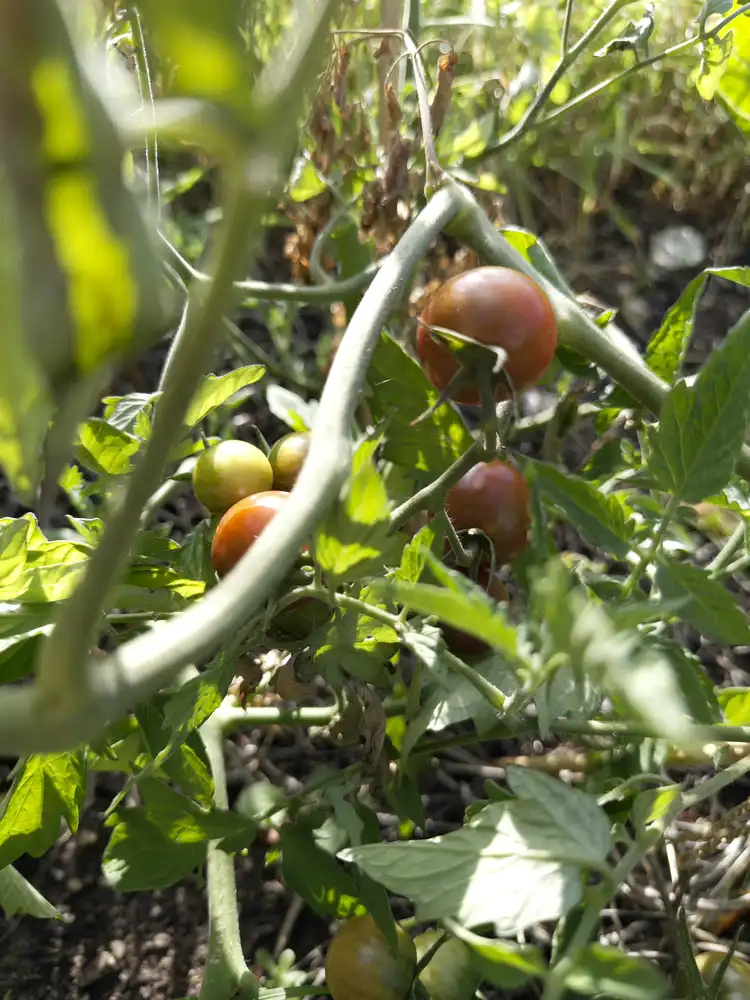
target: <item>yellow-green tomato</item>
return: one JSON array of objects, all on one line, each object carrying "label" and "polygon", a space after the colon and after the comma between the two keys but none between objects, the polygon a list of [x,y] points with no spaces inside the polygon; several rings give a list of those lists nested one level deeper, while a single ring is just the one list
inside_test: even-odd
[{"label": "yellow-green tomato", "polygon": [[[437,950],[427,965],[419,974],[419,978],[433,1000],[471,1000],[480,984],[480,977],[475,966],[471,949],[462,941],[454,937],[449,937]],[[429,931],[416,938],[414,942],[418,960],[444,936],[441,931]]]},{"label": "yellow-green tomato", "polygon": [[[718,995],[718,1000],[750,1000],[750,963],[734,955],[722,979]],[[696,959],[696,963],[703,979],[708,985],[713,981],[725,956],[723,952],[701,953]]]},{"label": "yellow-green tomato", "polygon": [[411,986],[416,966],[416,954],[414,944],[404,929],[397,926],[397,955],[393,954],[386,940],[371,916],[357,916],[342,925],[330,943],[325,960],[326,983],[333,1000],[404,1000]]},{"label": "yellow-green tomato", "polygon": [[287,491],[291,490],[298,477],[309,450],[310,436],[308,432],[296,432],[287,435],[275,443],[269,455],[269,459],[273,472],[274,488]]},{"label": "yellow-green tomato", "polygon": [[201,503],[215,514],[222,514],[239,501],[253,494],[270,490],[273,479],[273,472],[269,460],[261,450],[247,442],[236,440],[226,440],[202,452],[193,469],[192,480],[194,492]]}]

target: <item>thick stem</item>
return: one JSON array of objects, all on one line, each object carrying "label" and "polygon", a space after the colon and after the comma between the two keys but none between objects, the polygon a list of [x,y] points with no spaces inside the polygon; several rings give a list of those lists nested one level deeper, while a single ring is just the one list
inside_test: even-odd
[{"label": "thick stem", "polygon": [[[236,997],[255,1000],[259,992],[259,982],[248,968],[244,958],[240,936],[237,893],[233,855],[221,850],[215,842],[210,842],[207,849],[207,875],[209,918],[209,940],[207,961],[203,986],[199,995],[202,1000],[229,1000]],[[209,761],[214,782],[214,803],[218,809],[228,809],[228,801],[223,744],[224,718],[225,711],[223,705],[201,728],[200,733]]]},{"label": "thick stem", "polygon": [[[4,689],[0,703],[0,754],[65,749],[96,737],[109,719],[118,717],[168,682],[179,668],[216,648],[249,618],[284,577],[316,525],[336,499],[349,471],[351,448],[350,430],[354,412],[359,404],[367,367],[392,305],[404,294],[412,273],[434,239],[453,218],[461,201],[458,189],[451,185],[437,192],[384,263],[356,311],[336,355],[321,398],[307,461],[286,505],[239,564],[194,607],[121,646],[91,671],[89,691],[58,711],[55,698],[42,698],[37,687]],[[136,510],[136,520],[150,491]]]}]

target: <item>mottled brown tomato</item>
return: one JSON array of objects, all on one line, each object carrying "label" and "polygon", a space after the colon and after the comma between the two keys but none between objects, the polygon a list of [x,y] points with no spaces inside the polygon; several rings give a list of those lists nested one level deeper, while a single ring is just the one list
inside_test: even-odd
[{"label": "mottled brown tomato", "polygon": [[[428,991],[432,1000],[472,1000],[479,985],[480,977],[474,963],[472,951],[465,943],[454,937],[449,937],[436,951],[427,965],[419,974],[419,979]],[[416,938],[414,942],[419,962],[431,947],[444,935],[440,931],[429,931]]]},{"label": "mottled brown tomato", "polygon": [[310,439],[309,433],[303,432],[295,432],[285,436],[275,443],[269,455],[269,460],[273,473],[273,485],[275,489],[290,491],[296,481],[309,451]]},{"label": "mottled brown tomato", "polygon": [[227,440],[201,452],[193,468],[192,481],[194,491],[199,501],[213,513],[222,514],[240,500],[252,494],[271,489],[273,479],[273,472],[269,460],[260,449],[247,442],[238,440]]},{"label": "mottled brown tomato", "polygon": [[[422,314],[417,333],[417,351],[425,373],[438,390],[444,390],[458,370],[459,364],[445,342],[436,338],[425,324],[457,332],[478,342],[503,349],[507,355],[504,371],[517,392],[535,383],[550,365],[557,345],[557,325],[554,312],[547,296],[537,283],[522,273],[503,267],[480,267],[454,276],[444,283],[430,298]],[[472,380],[461,386],[454,395],[457,402],[478,406],[480,399],[477,383]],[[496,383],[497,399],[507,398],[507,383],[501,374]]]},{"label": "mottled brown tomato", "polygon": [[515,558],[525,550],[528,544],[528,531],[530,524],[530,491],[524,475],[515,465],[499,460],[494,460],[488,463],[479,463],[461,478],[450,490],[446,499],[446,512],[457,531],[474,528],[482,531],[492,542],[497,562],[503,564]]},{"label": "mottled brown tomato", "polygon": [[[459,656],[471,656],[483,653],[489,648],[484,641],[452,626],[441,624],[441,628],[447,646],[450,651]],[[488,569],[480,567],[477,577],[476,583],[484,589],[488,596],[500,604],[510,599],[508,589],[496,573],[490,581]]]},{"label": "mottled brown tomato", "polygon": [[414,943],[404,929],[397,926],[397,955],[394,954],[371,916],[357,916],[342,925],[330,943],[325,959],[326,983],[333,1000],[404,1000],[410,988],[416,967],[416,953]]},{"label": "mottled brown tomato", "polygon": [[212,565],[218,576],[223,577],[231,570],[253,544],[268,524],[282,508],[290,493],[283,491],[269,490],[246,497],[231,507],[220,520],[215,532],[211,551]]}]

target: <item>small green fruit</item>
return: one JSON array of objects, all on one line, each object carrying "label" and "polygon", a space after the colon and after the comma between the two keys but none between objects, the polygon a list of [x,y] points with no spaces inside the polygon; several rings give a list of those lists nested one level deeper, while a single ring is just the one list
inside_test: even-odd
[{"label": "small green fruit", "polygon": [[199,500],[211,513],[222,514],[239,501],[253,494],[270,490],[273,479],[273,472],[269,460],[260,449],[246,442],[235,440],[227,440],[201,453],[193,469],[192,480],[194,492]]},{"label": "small green fruit", "polygon": [[[449,937],[437,950],[428,964],[419,974],[419,979],[429,993],[432,1000],[472,1000],[479,985],[481,979],[474,964],[472,951],[465,943],[454,937]],[[443,936],[441,931],[429,931],[416,938],[414,942],[418,961]]]}]

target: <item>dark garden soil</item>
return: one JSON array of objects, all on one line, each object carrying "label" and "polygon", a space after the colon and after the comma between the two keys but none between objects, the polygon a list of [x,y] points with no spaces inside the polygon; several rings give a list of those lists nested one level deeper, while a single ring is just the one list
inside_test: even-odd
[{"label": "dark garden soil", "polygon": [[[101,881],[100,863],[108,832],[100,818],[118,786],[109,776],[92,779],[89,802],[78,834],[65,834],[51,853],[39,860],[23,857],[17,868],[64,914],[62,921],[0,920],[0,998],[8,991],[13,1000],[168,1000],[198,993],[206,950],[207,932],[204,890],[193,881],[165,891],[128,895],[113,894]],[[584,240],[566,238],[540,221],[540,228],[579,292],[588,292],[604,303],[620,307],[620,323],[643,343],[698,268],[673,274],[655,274],[647,262],[648,237],[664,225],[694,223],[705,235],[715,264],[745,263],[749,247],[726,242],[726,223],[733,217],[734,205],[684,219],[638,192],[628,199],[631,217],[649,221],[638,250],[605,216],[590,219]],[[251,963],[259,947],[274,953],[291,946],[304,969],[312,970],[320,984],[323,952],[330,931],[327,923],[299,905],[280,883],[277,867],[263,868],[265,844],[258,840],[247,857],[237,859],[240,917],[245,955]],[[445,753],[422,777],[429,835],[447,831],[460,825],[466,804],[483,794],[484,779],[504,776],[497,759],[509,754],[539,753],[541,743],[490,745]],[[262,776],[292,791],[314,761],[334,763],[337,753],[321,744],[313,749],[306,734],[264,730],[236,736],[227,748],[231,790],[235,796],[243,784]],[[696,329],[689,362],[701,363],[713,344],[750,304],[750,291],[717,281],[707,294]],[[750,684],[750,662],[742,650],[701,649],[715,683]],[[161,351],[155,351],[143,364],[124,373],[117,391],[146,390],[154,384]],[[175,501],[165,514],[179,531],[186,529],[198,513],[187,495]],[[321,323],[313,311],[299,331],[302,348],[309,349]],[[258,410],[248,411],[263,430],[279,431],[257,395]],[[654,923],[639,945],[669,951]],[[0,487],[0,506],[4,515],[20,513],[4,487]],[[385,811],[381,817],[386,837],[395,827],[396,819]],[[243,327],[258,326],[248,317]]]}]

